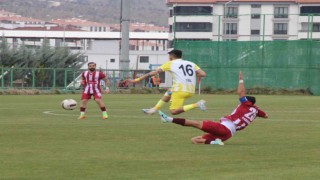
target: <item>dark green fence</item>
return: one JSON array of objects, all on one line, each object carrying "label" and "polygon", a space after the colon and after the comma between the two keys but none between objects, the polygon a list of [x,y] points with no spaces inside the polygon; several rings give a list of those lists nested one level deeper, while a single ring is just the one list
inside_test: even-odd
[{"label": "dark green fence", "polygon": [[234,41],[182,41],[176,40],[174,43],[176,49],[181,49],[184,53],[184,59],[190,60],[194,62],[207,72],[207,77],[202,81],[204,87],[209,87],[213,89],[221,89],[225,90],[234,89],[237,85],[237,75],[240,70],[243,71],[246,83],[246,87],[251,88],[259,87],[264,88],[271,88],[277,90],[281,89],[292,90],[298,90],[302,89],[307,90],[316,95],[320,95],[320,41],[262,41],[256,42],[250,41],[246,42]]},{"label": "dark green fence", "polygon": [[[48,68],[8,68],[0,67],[0,89],[4,90],[7,89],[38,89],[45,90],[56,89],[60,89],[68,91],[81,90],[80,86],[81,74],[84,70],[74,69],[58,69]],[[111,90],[114,91],[118,89],[118,85],[120,80],[124,80],[129,78],[133,79],[138,76],[139,76],[148,72],[148,70],[130,70],[126,71],[112,70],[105,70],[101,69],[100,71],[104,72],[109,80]],[[145,84],[144,81],[136,86],[141,86]]]}]

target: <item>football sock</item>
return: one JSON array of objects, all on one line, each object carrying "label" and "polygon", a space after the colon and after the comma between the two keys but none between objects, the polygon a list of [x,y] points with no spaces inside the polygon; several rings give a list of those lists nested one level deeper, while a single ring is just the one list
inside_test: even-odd
[{"label": "football sock", "polygon": [[161,98],[155,106],[154,109],[159,110],[165,103]]},{"label": "football sock", "polygon": [[85,114],[85,109],[87,108],[80,107],[80,116],[84,116]]},{"label": "football sock", "polygon": [[106,107],[102,107],[100,108],[102,112],[105,112],[106,111]]},{"label": "football sock", "polygon": [[182,118],[173,118],[172,122],[176,124],[178,124],[184,126],[185,124],[185,122],[186,120]]},{"label": "football sock", "polygon": [[197,104],[189,104],[191,105],[187,105],[183,106],[183,109],[185,112],[195,108],[197,107]]}]

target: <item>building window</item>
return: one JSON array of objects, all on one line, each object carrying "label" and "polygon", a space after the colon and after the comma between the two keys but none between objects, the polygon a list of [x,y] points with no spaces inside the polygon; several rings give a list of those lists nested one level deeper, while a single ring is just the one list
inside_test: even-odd
[{"label": "building window", "polygon": [[233,34],[237,34],[237,23],[225,23],[224,25],[225,33],[226,35]]},{"label": "building window", "polygon": [[140,63],[149,63],[149,56],[140,56]]},{"label": "building window", "polygon": [[173,17],[173,9],[170,9],[169,13],[170,17]]},{"label": "building window", "polygon": [[176,24],[176,32],[212,32],[212,23],[194,23],[190,22],[192,23],[183,22],[179,22],[177,23]]},{"label": "building window", "polygon": [[110,59],[110,63],[115,63],[115,59]]},{"label": "building window", "polygon": [[251,17],[253,19],[260,19],[260,14],[252,14]]},{"label": "building window", "polygon": [[275,7],[274,12],[275,10],[274,14],[274,18],[288,18],[288,7]]},{"label": "building window", "polygon": [[237,18],[238,16],[238,7],[227,7],[225,10],[225,17],[230,18]]},{"label": "building window", "polygon": [[260,30],[251,30],[251,35],[260,35]]},{"label": "building window", "polygon": [[261,8],[261,5],[259,4],[253,4],[252,3],[251,8]]},{"label": "building window", "polygon": [[178,7],[174,7],[174,14],[177,15],[211,15],[212,13],[212,7],[210,6],[176,6]]},{"label": "building window", "polygon": [[88,56],[81,56],[81,61],[84,62],[88,62]]},{"label": "building window", "polygon": [[288,28],[288,24],[286,23],[275,23],[274,26],[274,34],[287,34]]},{"label": "building window", "polygon": [[39,38],[21,38],[21,41],[28,41],[39,42],[42,40]]},{"label": "building window", "polygon": [[320,14],[320,6],[304,6],[300,8],[300,13],[303,14]]},{"label": "building window", "polygon": [[313,25],[313,32],[320,32],[320,23],[316,23],[314,24]]}]

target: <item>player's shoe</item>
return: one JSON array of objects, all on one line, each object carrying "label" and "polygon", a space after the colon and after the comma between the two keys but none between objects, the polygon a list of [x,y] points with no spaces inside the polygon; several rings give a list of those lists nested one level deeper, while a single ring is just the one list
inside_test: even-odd
[{"label": "player's shoe", "polygon": [[172,118],[168,116],[161,111],[159,111],[159,114],[162,122],[167,123],[167,122],[171,122],[170,119],[172,119]]},{"label": "player's shoe", "polygon": [[77,118],[80,119],[85,119],[87,117],[83,115],[81,115]]},{"label": "player's shoe", "polygon": [[196,103],[199,109],[203,111],[205,111],[207,109],[205,104],[206,102],[207,101],[201,100]]},{"label": "player's shoe", "polygon": [[103,113],[102,116],[102,120],[108,119],[108,114],[107,113]]},{"label": "player's shoe", "polygon": [[153,109],[155,108],[152,108],[148,109],[142,109],[142,111],[146,114],[151,115],[155,113],[156,113],[157,110]]},{"label": "player's shoe", "polygon": [[224,145],[224,144],[221,139],[217,139],[215,140],[210,142],[211,145]]}]

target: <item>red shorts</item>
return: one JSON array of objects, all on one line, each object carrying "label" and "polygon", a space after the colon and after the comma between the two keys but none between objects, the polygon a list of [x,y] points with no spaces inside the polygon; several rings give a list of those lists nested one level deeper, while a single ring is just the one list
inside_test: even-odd
[{"label": "red shorts", "polygon": [[88,94],[82,93],[82,99],[81,97],[82,101],[84,99],[89,99],[87,100],[91,99],[91,95],[92,97],[93,95],[94,99],[101,99],[102,98],[101,94],[97,93],[92,94]]},{"label": "red shorts", "polygon": [[201,137],[209,141],[213,141],[217,139],[217,138],[223,140],[221,141],[225,141],[232,137],[231,131],[223,125],[217,122],[209,121],[203,121],[202,131],[203,129],[203,131],[208,133],[209,134],[205,134]]}]

